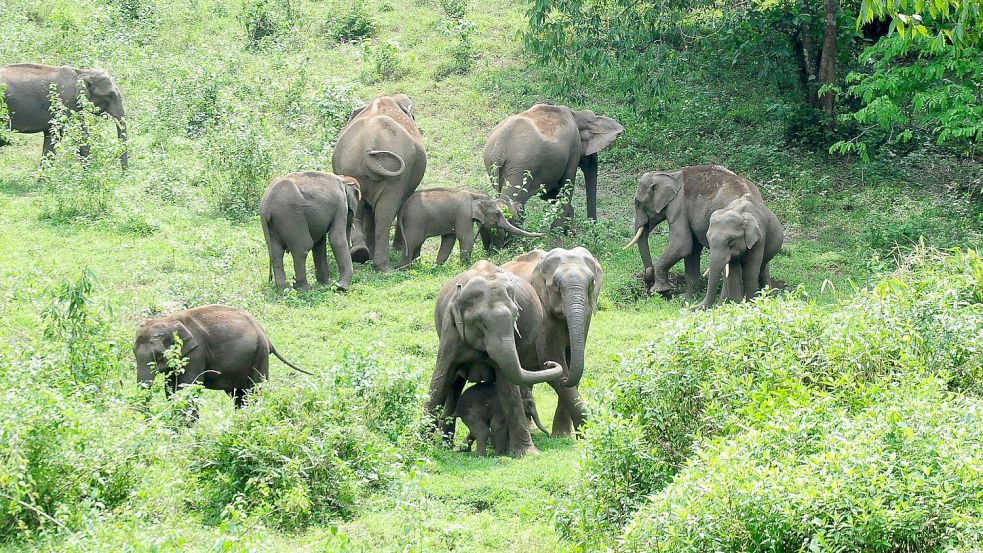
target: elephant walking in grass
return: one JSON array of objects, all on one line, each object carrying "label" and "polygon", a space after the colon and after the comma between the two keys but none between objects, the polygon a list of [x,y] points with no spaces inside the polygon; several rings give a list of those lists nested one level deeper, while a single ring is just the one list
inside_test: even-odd
[{"label": "elephant walking in grass", "polygon": [[372,260],[377,271],[389,271],[390,232],[399,209],[420,184],[426,168],[427,158],[414,118],[412,101],[404,93],[391,96],[380,96],[367,105],[353,111],[348,124],[339,136],[332,158],[334,172],[352,177],[360,183],[362,195],[356,214],[352,234],[351,258],[357,262]]},{"label": "elephant walking in grass", "polygon": [[[51,93],[53,85],[62,104],[71,111],[79,111],[79,97],[83,95],[95,106],[98,111],[111,117],[115,123],[119,139],[125,144],[127,138],[122,93],[115,81],[106,71],[99,69],[78,69],[67,66],[53,66],[24,63],[0,67],[0,88],[4,89],[3,98],[7,106],[11,131],[22,133],[44,133],[43,156],[53,152],[53,139]],[[125,150],[120,158],[121,167],[126,170],[128,163],[128,156]],[[87,155],[88,151],[82,151],[81,155]]]},{"label": "elephant walking in grass", "polygon": [[454,188],[432,188],[416,192],[402,205],[397,222],[397,233],[402,239],[404,251],[399,264],[400,268],[405,267],[420,256],[420,250],[427,237],[441,236],[441,243],[436,262],[440,265],[447,261],[456,239],[459,243],[461,263],[469,263],[474,241],[474,220],[485,229],[495,228],[526,237],[541,237],[542,234],[528,232],[512,225],[505,216],[500,203],[487,195]]},{"label": "elephant walking in grass", "polygon": [[556,361],[564,369],[564,378],[550,383],[559,398],[553,421],[552,436],[570,436],[584,423],[584,408],[579,393],[579,385],[585,369],[585,347],[592,317],[597,308],[597,303],[604,276],[600,264],[588,250],[581,246],[570,250],[557,248],[548,252],[536,249],[522,255],[503,265],[504,269],[510,271],[531,284],[540,300],[545,315],[537,340],[537,350],[540,361]]},{"label": "elephant walking in grass", "polygon": [[[493,443],[503,441],[504,416],[498,407],[498,401],[494,382],[481,382],[470,387],[461,395],[456,411],[452,416],[460,418],[467,426],[469,431],[466,441],[466,451],[470,451],[473,444],[477,441],[476,456],[485,456],[488,437],[493,436]],[[531,419],[536,426],[545,434],[550,435],[540,420],[530,388],[520,387],[524,414],[527,419]],[[497,447],[505,447],[500,443]]]},{"label": "elephant walking in grass", "polygon": [[[711,215],[747,193],[754,202],[763,204],[763,199],[756,186],[748,180],[719,165],[687,166],[674,172],[649,172],[644,174],[639,181],[635,195],[635,236],[624,248],[627,249],[637,244],[645,269],[645,277],[649,290],[666,295],[670,294],[672,287],[669,280],[669,269],[681,260],[685,260],[686,288],[687,299],[694,300],[701,288],[700,261],[702,250],[709,247],[707,236]],[[669,243],[654,265],[649,250],[648,237],[652,230],[665,219],[669,223]]]},{"label": "elephant walking in grass", "polygon": [[426,406],[427,413],[438,418],[437,424],[446,436],[453,437],[455,420],[447,418],[455,412],[468,375],[490,374],[494,379],[496,396],[503,421],[500,441],[496,446],[496,454],[519,456],[539,453],[532,442],[523,407],[520,387],[558,380],[564,369],[557,363],[549,361],[540,365],[535,341],[543,322],[543,311],[536,293],[528,283],[511,273],[487,261],[479,261],[446,284],[439,293],[435,311],[435,320],[439,343],[435,369],[430,384],[430,396]]},{"label": "elephant walking in grass", "polygon": [[296,290],[305,290],[310,288],[307,278],[306,265],[307,254],[313,251],[317,283],[324,284],[328,283],[327,243],[330,242],[333,255],[339,268],[338,288],[348,290],[353,273],[349,239],[354,213],[360,200],[359,183],[353,178],[327,173],[309,171],[289,174],[274,180],[265,193],[260,203],[260,218],[269,253],[270,275],[280,289],[287,288],[283,260],[284,252],[290,252],[293,258]]},{"label": "elephant walking in grass", "polygon": [[[569,180],[571,184],[569,195],[561,199],[565,219],[569,220],[573,215],[572,200],[572,187],[578,168],[583,171],[585,179],[588,217],[596,220],[598,152],[612,143],[625,128],[614,119],[598,115],[589,110],[576,110],[560,105],[537,104],[524,112],[508,117],[496,126],[488,138],[484,151],[484,166],[501,198],[508,206],[516,221],[521,221],[522,210],[526,202],[536,194],[548,199],[557,199]],[[482,240],[487,246],[492,238],[490,232],[482,230]]]},{"label": "elephant walking in grass", "polygon": [[746,194],[722,209],[715,211],[711,216],[707,236],[710,253],[710,263],[706,273],[709,277],[706,299],[697,308],[706,309],[713,305],[719,288],[722,274],[724,279],[724,299],[737,302],[752,298],[769,283],[769,263],[783,246],[784,231],[777,217],[763,203],[753,201],[751,194]]},{"label": "elephant walking in grass", "polygon": [[[222,305],[208,305],[178,312],[167,316],[145,320],[139,325],[133,349],[137,364],[138,382],[149,387],[157,373],[165,375],[165,392],[168,397],[180,387],[198,383],[208,389],[224,391],[235,400],[236,409],[243,406],[249,389],[268,378],[269,357],[271,353],[291,368],[305,374],[311,374],[290,363],[274,348],[262,327],[252,315],[242,310]],[[180,340],[180,355],[187,359],[187,365],[179,372],[168,366],[167,351],[175,346],[175,337]]]}]

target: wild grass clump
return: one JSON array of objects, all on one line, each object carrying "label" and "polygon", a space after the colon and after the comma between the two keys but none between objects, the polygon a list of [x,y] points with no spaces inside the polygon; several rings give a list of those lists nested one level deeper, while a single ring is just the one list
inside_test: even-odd
[{"label": "wild grass clump", "polygon": [[363,79],[369,82],[398,80],[407,73],[407,66],[402,53],[402,49],[399,43],[393,40],[388,40],[384,42],[375,43],[367,42],[363,47],[363,57],[368,65],[363,74]]},{"label": "wild grass clump", "polygon": [[351,5],[348,11],[337,17],[331,19],[324,29],[333,37],[340,42],[356,42],[370,38],[376,33],[376,24],[372,15],[367,9],[363,0],[355,0]]},{"label": "wild grass clump", "polygon": [[258,114],[241,111],[225,113],[211,129],[206,139],[213,169],[209,185],[215,206],[221,214],[234,219],[242,218],[256,213],[264,190],[274,176],[275,148],[266,123]]},{"label": "wild grass clump", "polygon": [[559,517],[562,530],[573,540],[595,545],[615,537],[646,497],[662,490],[697,451],[707,448],[714,437],[732,437],[773,419],[787,420],[793,410],[818,402],[850,413],[869,408],[873,391],[932,375],[954,392],[980,395],[983,375],[983,259],[975,250],[947,253],[922,250],[905,259],[894,274],[881,280],[874,288],[826,308],[802,298],[765,298],[748,305],[730,305],[668,325],[655,333],[656,342],[623,358],[611,389],[603,395],[587,429],[581,476],[574,488],[573,497]]},{"label": "wild grass clump", "polygon": [[248,0],[244,5],[240,19],[246,30],[248,48],[256,49],[260,48],[264,45],[275,41],[290,28],[294,16],[291,0]]},{"label": "wild grass clump", "polygon": [[283,528],[298,528],[351,514],[365,496],[394,482],[401,467],[413,462],[412,453],[419,441],[422,395],[420,375],[409,367],[387,368],[373,352],[348,352],[342,364],[288,387],[263,386],[251,399],[249,407],[238,411],[199,452],[198,474],[205,510],[215,518],[232,509]]}]

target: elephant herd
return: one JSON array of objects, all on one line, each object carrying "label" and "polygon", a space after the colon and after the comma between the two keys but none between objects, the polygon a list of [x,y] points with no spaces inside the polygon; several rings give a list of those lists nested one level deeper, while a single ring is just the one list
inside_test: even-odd
[{"label": "elephant herd", "polygon": [[[616,120],[565,106],[539,104],[504,120],[489,134],[483,162],[499,197],[452,188],[418,189],[428,163],[412,100],[406,94],[382,95],[352,112],[332,154],[332,173],[312,171],[292,173],[273,180],[260,201],[260,220],[269,255],[270,278],[280,289],[289,286],[283,260],[290,252],[294,267],[294,288],[309,289],[305,261],[312,252],[317,283],[329,284],[328,243],[339,270],[337,288],[350,288],[354,262],[371,262],[377,271],[390,271],[390,247],[400,251],[399,269],[418,258],[427,237],[441,236],[437,264],[445,262],[458,241],[461,261],[468,265],[476,237],[475,221],[485,250],[503,245],[507,233],[530,237],[542,236],[520,229],[525,203],[534,196],[558,201],[563,213],[557,224],[565,226],[572,216],[572,185],[579,167],[585,177],[588,217],[596,219],[598,154],[626,129]],[[479,456],[485,454],[489,442],[495,454],[518,456],[537,452],[530,436],[530,419],[545,432],[532,399],[531,386],[547,383],[558,396],[552,435],[571,436],[586,419],[578,388],[585,371],[585,347],[604,276],[600,262],[586,248],[531,250],[500,266],[480,260],[445,284],[436,298],[435,321],[439,344],[426,410],[441,433],[452,438],[457,417],[469,427],[468,447],[477,440]],[[748,300],[769,283],[769,263],[781,248],[785,234],[754,184],[720,165],[699,165],[668,172],[649,172],[641,176],[634,196],[635,234],[625,249],[638,245],[648,291],[670,293],[669,269],[684,260],[687,298],[694,299],[701,288],[700,261],[702,250],[709,249],[708,284],[704,299],[693,308],[710,308],[722,285],[724,301]],[[163,373],[168,396],[180,386],[194,384],[227,392],[241,408],[249,390],[268,376],[269,354],[307,375],[280,355],[252,314],[230,307],[211,304],[148,320],[139,325],[134,346],[139,382],[148,384]],[[110,75],[100,70],[18,64],[0,68],[0,82],[9,111],[12,131],[45,133],[44,153],[51,152],[50,93],[56,89],[67,109],[78,109],[77,97],[84,95],[115,121],[121,139],[126,140],[122,95]],[[661,221],[669,222],[669,243],[653,264],[647,237]]]}]

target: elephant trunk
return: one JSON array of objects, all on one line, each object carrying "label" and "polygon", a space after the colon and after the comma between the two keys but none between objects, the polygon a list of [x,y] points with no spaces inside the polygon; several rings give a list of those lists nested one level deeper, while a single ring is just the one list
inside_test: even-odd
[{"label": "elephant trunk", "polygon": [[154,366],[154,359],[142,358],[142,356],[137,358],[137,376],[138,384],[142,387],[148,388],[152,385],[157,372]]},{"label": "elephant trunk", "polygon": [[726,253],[712,253],[709,266],[707,270],[704,274],[709,276],[707,291],[705,298],[702,304],[703,308],[709,308],[716,300],[718,291],[722,280],[721,275],[725,280],[729,275],[729,258]]},{"label": "elephant trunk", "polygon": [[524,230],[517,227],[513,225],[507,220],[503,220],[498,227],[508,232],[521,236],[531,238],[536,238],[544,236],[542,233],[535,233]]},{"label": "elephant trunk", "polygon": [[583,374],[585,363],[585,344],[589,322],[588,292],[586,282],[563,286],[562,295],[565,299],[565,312],[570,342],[570,354],[569,373],[563,383],[566,387],[577,387]]},{"label": "elephant trunk", "polygon": [[530,386],[555,380],[562,376],[562,368],[555,368],[538,371],[528,371],[522,368],[518,356],[514,337],[510,333],[508,336],[500,338],[489,337],[486,347],[487,353],[498,367],[502,374],[509,382],[522,386]]},{"label": "elephant trunk", "polygon": [[125,112],[120,99],[110,106],[107,112],[114,120],[117,130],[118,139],[123,143],[124,149],[120,157],[120,165],[125,171],[128,167],[128,156],[127,133],[127,127],[125,119]]},{"label": "elephant trunk", "polygon": [[533,401],[530,406],[530,412],[529,414],[538,429],[548,436],[550,435],[549,431],[545,427],[540,419],[537,408]]}]

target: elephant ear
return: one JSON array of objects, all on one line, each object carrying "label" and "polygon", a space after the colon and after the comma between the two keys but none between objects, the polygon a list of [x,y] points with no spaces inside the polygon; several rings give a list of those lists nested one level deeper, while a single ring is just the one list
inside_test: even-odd
[{"label": "elephant ear", "polygon": [[597,312],[597,307],[600,291],[603,283],[604,275],[603,270],[599,263],[592,255],[586,257],[587,265],[593,269],[595,275],[593,285],[590,294],[590,307],[593,312]]},{"label": "elephant ear", "polygon": [[756,218],[750,213],[744,212],[743,217],[744,237],[747,249],[750,250],[757,242],[761,237],[761,230]]},{"label": "elephant ear", "polygon": [[674,173],[660,174],[655,176],[650,187],[653,199],[653,210],[658,213],[664,211],[672,200],[679,194],[683,187],[682,171],[678,171]]},{"label": "elephant ear", "polygon": [[616,139],[625,129],[619,122],[612,118],[596,115],[593,111],[586,110],[573,112],[579,128],[581,140],[585,146],[583,155],[586,156],[598,153]]},{"label": "elephant ear", "polygon": [[176,334],[182,343],[182,355],[186,356],[199,345],[195,337],[183,323],[177,321],[172,330],[174,334]]},{"label": "elephant ear", "polygon": [[393,96],[394,100],[403,112],[407,114],[410,118],[415,120],[413,112],[413,104],[411,99],[406,95],[401,93]]},{"label": "elephant ear", "polygon": [[355,201],[357,202],[361,200],[361,193],[360,184],[355,178],[346,176],[341,176],[342,183],[346,186],[346,192],[353,192],[355,197]]},{"label": "elephant ear", "polygon": [[348,122],[349,124],[354,120],[365,110],[367,106],[362,106],[352,110]]},{"label": "elephant ear", "polygon": [[449,303],[451,318],[456,327],[458,333],[462,340],[467,343],[463,316],[460,303],[463,290],[463,285],[458,283],[452,296]]},{"label": "elephant ear", "polygon": [[480,224],[485,225],[487,221],[487,218],[484,207],[484,200],[478,199],[473,199],[471,202],[471,218]]}]

